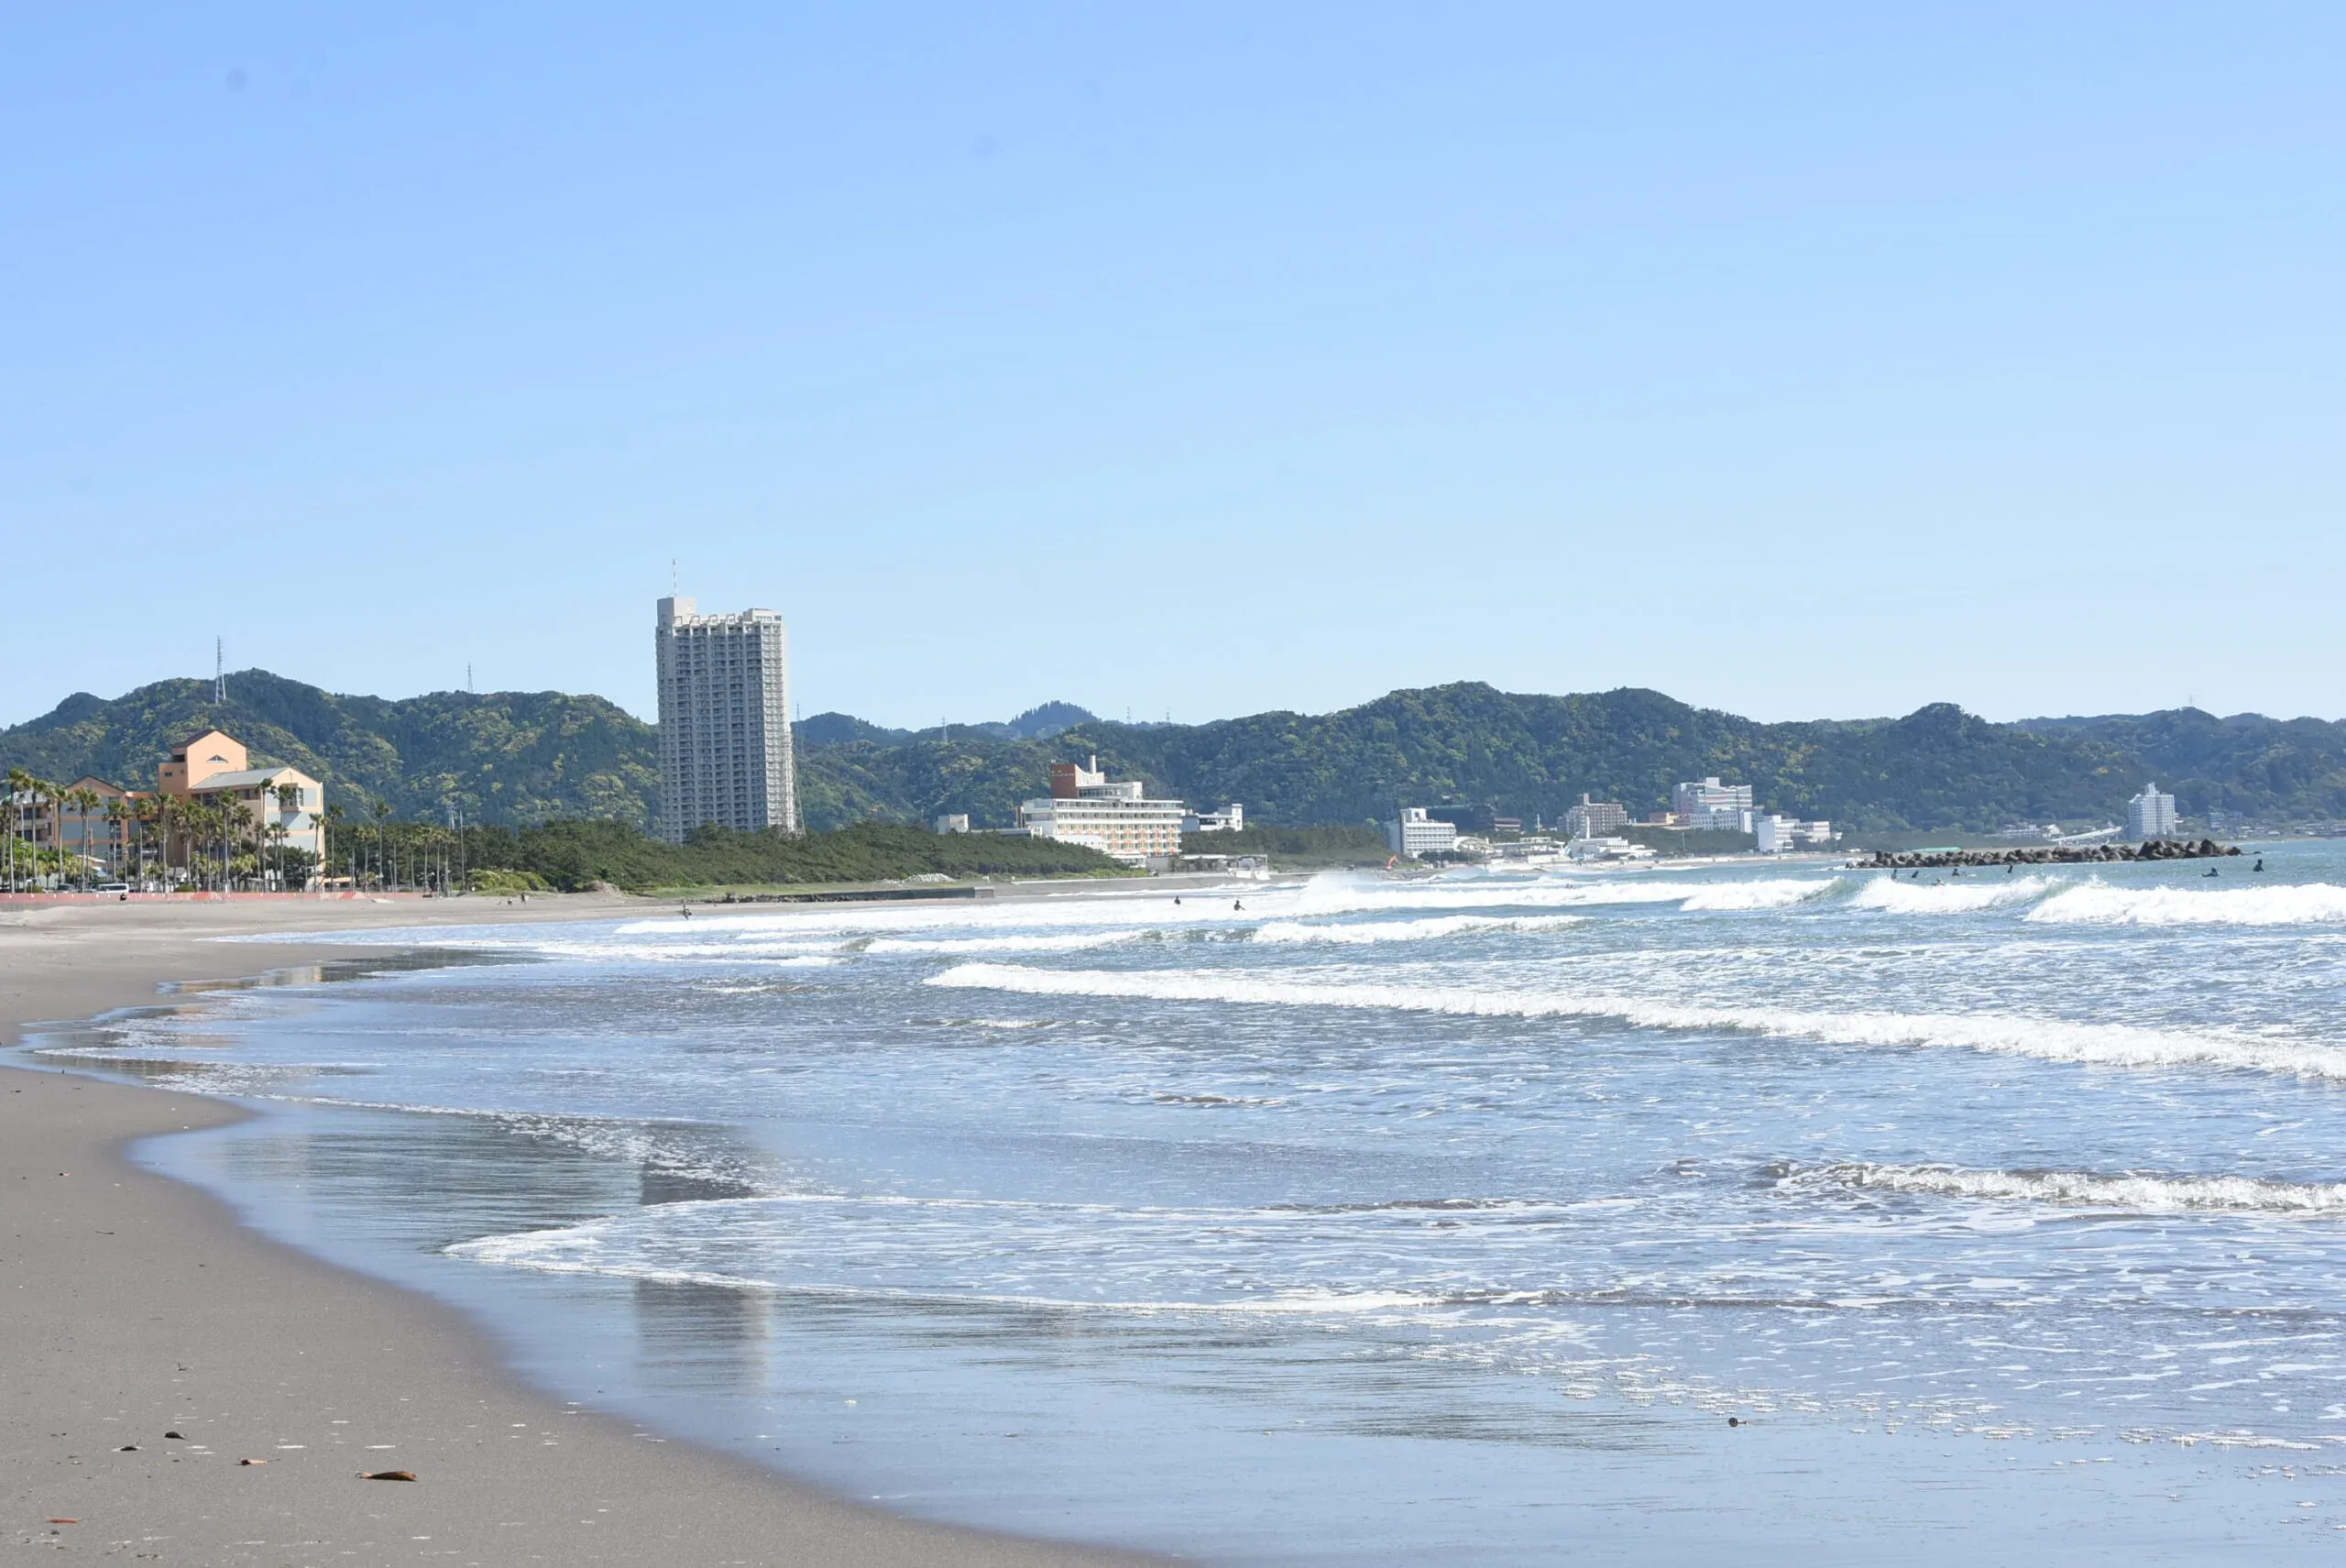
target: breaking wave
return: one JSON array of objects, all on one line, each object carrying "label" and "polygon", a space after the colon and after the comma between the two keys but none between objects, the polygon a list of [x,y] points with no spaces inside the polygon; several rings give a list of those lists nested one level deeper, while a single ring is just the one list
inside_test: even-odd
[{"label": "breaking wave", "polygon": [[2260,927],[2346,922],[2346,888],[2326,883],[2207,890],[2169,887],[2123,888],[2095,882],[2069,888],[2045,901],[2023,917],[2031,922],[2055,924],[2097,924],[2143,927],[2214,926]]},{"label": "breaking wave", "polygon": [[1850,900],[1851,906],[1902,914],[1949,914],[1972,913],[2028,902],[2044,894],[2051,884],[2040,876],[1983,876],[1977,881],[1963,879],[1927,883],[1877,877],[1866,881]]},{"label": "breaking wave", "polygon": [[860,939],[850,944],[855,949],[875,954],[931,954],[1039,952],[1085,950],[1132,941],[1145,934],[1139,930],[1038,933],[965,938],[874,938]]},{"label": "breaking wave", "polygon": [[1683,902],[1702,884],[1661,880],[1644,872],[1627,877],[1593,875],[1568,879],[1466,878],[1454,882],[1398,883],[1313,883],[1299,891],[1290,913],[1301,916],[1411,910],[1519,908],[1559,908]]},{"label": "breaking wave", "polygon": [[2199,1177],[2129,1174],[2108,1176],[2083,1172],[1982,1170],[1939,1165],[1903,1165],[1852,1162],[1786,1170],[1781,1184],[1795,1187],[1832,1186],[1855,1190],[2120,1209],[2143,1213],[2236,1212],[2318,1217],[2346,1217],[2346,1184],[2286,1182],[2232,1176]]},{"label": "breaking wave", "polygon": [[1321,943],[1359,945],[1402,941],[1431,940],[1471,932],[1556,930],[1580,923],[1586,917],[1574,916],[1517,918],[1460,915],[1412,920],[1339,925],[1281,921],[1266,922],[1254,932],[1253,941],[1273,945]]},{"label": "breaking wave", "polygon": [[1705,886],[1685,898],[1682,907],[1687,911],[1758,911],[1788,908],[1828,894],[1839,885],[1838,879],[1825,881],[1810,879],[1780,879],[1758,881],[1722,883]]},{"label": "breaking wave", "polygon": [[1196,971],[1054,970],[1006,964],[966,963],[928,978],[926,984],[1031,994],[1421,1012],[1469,1016],[1609,1018],[1650,1029],[1731,1031],[1861,1047],[1937,1047],[1965,1048],[2076,1064],[2142,1068],[2211,1067],[2346,1080],[2346,1049],[2287,1039],[1989,1014],[1957,1015],[1878,1012],[1808,1012],[1781,1008],[1733,1008],[1676,1003],[1614,996],[1293,981]]}]

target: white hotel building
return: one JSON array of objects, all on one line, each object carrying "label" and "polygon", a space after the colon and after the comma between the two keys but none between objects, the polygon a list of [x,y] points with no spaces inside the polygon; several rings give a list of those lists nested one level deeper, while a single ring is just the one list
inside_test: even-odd
[{"label": "white hotel building", "polygon": [[662,784],[658,827],[665,840],[681,843],[692,829],[709,823],[743,831],[800,832],[788,685],[786,633],[781,617],[770,609],[701,615],[693,598],[678,596],[657,600],[655,634]]},{"label": "white hotel building", "polygon": [[2177,817],[2175,795],[2159,791],[2155,782],[2147,784],[2143,792],[2131,798],[2128,806],[2126,836],[2130,839],[2148,840],[2168,837],[2176,832]]},{"label": "white hotel building", "polygon": [[1020,824],[1031,836],[1083,844],[1135,867],[1179,855],[1186,810],[1183,801],[1148,798],[1142,781],[1111,782],[1098,770],[1096,754],[1087,766],[1068,762],[1052,764],[1050,797],[1026,800],[1019,808]]}]

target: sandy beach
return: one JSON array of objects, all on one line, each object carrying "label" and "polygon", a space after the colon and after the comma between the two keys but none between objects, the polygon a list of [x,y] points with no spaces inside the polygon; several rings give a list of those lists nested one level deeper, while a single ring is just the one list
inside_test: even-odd
[{"label": "sandy beach", "polygon": [[[256,1235],[209,1196],[137,1168],[122,1153],[136,1139],[235,1119],[235,1107],[199,1097],[10,1066],[0,1069],[0,1547],[11,1561],[74,1557],[195,1564],[389,1563],[536,1563],[1077,1564],[1144,1559],[910,1522],[532,1391],[502,1370],[492,1348],[456,1313],[398,1288],[333,1267]],[[589,917],[652,906],[619,896],[573,895],[517,904],[453,902],[0,906],[0,1045],[18,1045],[26,1026],[153,1002],[162,983],[242,976],[352,952],[294,942],[222,947],[204,938],[233,934]],[[416,1484],[359,1478],[392,1468],[413,1472]]]}]

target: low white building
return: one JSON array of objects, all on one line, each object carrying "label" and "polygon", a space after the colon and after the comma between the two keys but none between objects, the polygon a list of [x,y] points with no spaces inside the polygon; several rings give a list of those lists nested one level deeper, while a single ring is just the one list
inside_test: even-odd
[{"label": "low white building", "polygon": [[1387,842],[1393,853],[1407,858],[1416,859],[1433,852],[1447,853],[1456,851],[1459,832],[1453,824],[1431,818],[1424,807],[1408,807],[1386,825]]},{"label": "low white building", "polygon": [[1672,789],[1672,814],[1691,818],[1706,812],[1725,809],[1749,812],[1755,808],[1754,787],[1748,784],[1726,785],[1716,776],[1698,781],[1680,782]]},{"label": "low white building", "polygon": [[1240,832],[1244,831],[1244,809],[1242,803],[1231,802],[1220,812],[1200,810],[1185,816],[1183,827],[1184,833]]},{"label": "low white building", "polygon": [[1580,804],[1568,809],[1563,820],[1570,838],[1578,839],[1600,837],[1630,823],[1630,815],[1625,806],[1617,803],[1593,802],[1588,795],[1584,794]]},{"label": "low white building", "polygon": [[2131,798],[2128,808],[2126,836],[2133,839],[2152,839],[2171,836],[2176,830],[2176,813],[2175,796],[2159,792],[2155,782],[2147,783],[2143,792]]},{"label": "low white building", "polygon": [[970,818],[967,814],[939,814],[934,820],[934,830],[937,835],[968,834],[971,830]]},{"label": "low white building", "polygon": [[1148,798],[1142,781],[1109,782],[1098,768],[1096,754],[1088,766],[1068,762],[1054,763],[1051,770],[1051,795],[1025,801],[1019,809],[1020,824],[1034,837],[1083,844],[1135,867],[1178,855],[1186,812],[1183,801]]},{"label": "low white building", "polygon": [[1748,806],[1714,806],[1685,813],[1685,824],[1692,829],[1701,831],[1751,833],[1756,832],[1756,813]]},{"label": "low white building", "polygon": [[1836,837],[1828,820],[1820,819],[1803,822],[1794,821],[1792,830],[1795,840],[1810,848],[1827,848],[1834,842]]},{"label": "low white building", "polygon": [[1756,816],[1753,819],[1756,850],[1763,855],[1790,852],[1797,844],[1796,830],[1801,825],[1787,817],[1771,813]]},{"label": "low white building", "polygon": [[1651,848],[1617,837],[1594,837],[1583,836],[1573,839],[1567,847],[1567,858],[1575,861],[1639,861],[1657,859],[1656,852]]}]

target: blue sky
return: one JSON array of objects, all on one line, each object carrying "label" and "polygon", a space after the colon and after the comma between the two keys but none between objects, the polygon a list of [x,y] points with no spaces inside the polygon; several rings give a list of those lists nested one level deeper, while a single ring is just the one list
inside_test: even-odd
[{"label": "blue sky", "polygon": [[19,7],[0,21],[0,529],[11,567],[0,616],[0,723],[170,674],[209,674],[212,652],[349,692],[560,687],[651,707],[651,605],[675,569],[706,607],[773,606],[791,620],[799,705],[907,725],[1000,717],[1048,697],[1178,720],[1354,704],[1394,687],[1473,678],[1541,692],[1642,685],[1767,718],[1893,713],[1947,699],[1996,717],[2173,706],[2341,715],[2341,595],[2346,587],[2344,12],[2331,6],[801,6],[573,5]]}]

